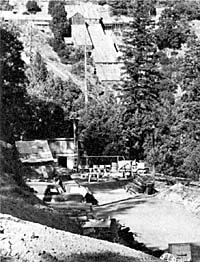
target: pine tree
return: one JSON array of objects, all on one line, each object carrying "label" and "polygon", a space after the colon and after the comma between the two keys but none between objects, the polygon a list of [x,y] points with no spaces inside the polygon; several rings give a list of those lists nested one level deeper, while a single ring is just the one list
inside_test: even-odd
[{"label": "pine tree", "polygon": [[38,52],[37,51],[33,59],[31,67],[32,75],[32,77],[31,81],[33,82],[37,82],[42,81],[43,83],[46,79],[48,74],[48,69],[47,71],[46,65],[40,53]]},{"label": "pine tree", "polygon": [[52,18],[52,20],[50,26],[52,31],[54,35],[54,38],[62,42],[63,40],[64,42],[64,37],[69,37],[71,34],[71,27],[69,22],[67,19],[67,14],[65,10],[65,6],[63,2],[57,2],[59,3],[55,5],[51,12]]},{"label": "pine tree", "polygon": [[1,104],[0,113],[1,124],[0,127],[1,135],[1,139],[4,139],[12,143],[16,138],[19,138],[20,134],[24,130],[25,110],[24,108],[25,106],[26,93],[25,84],[27,80],[24,71],[24,63],[21,57],[21,52],[23,51],[23,47],[22,43],[18,40],[18,29],[10,25],[4,24],[3,21],[0,25],[1,46],[0,51],[0,65],[1,69],[0,76],[0,93],[1,97],[0,106]]},{"label": "pine tree", "polygon": [[122,15],[128,15],[129,13],[129,8],[131,4],[131,0],[124,1],[118,0],[114,0],[109,3],[111,7],[112,16],[113,15],[117,15],[115,16]]},{"label": "pine tree", "polygon": [[154,36],[154,24],[150,16],[150,6],[143,0],[138,0],[134,2],[133,11],[133,21],[125,32],[124,35],[124,41],[125,45],[123,49],[123,57],[125,65],[125,74],[122,80],[123,81],[122,90],[122,100],[126,107],[125,121],[127,122],[126,131],[129,143],[129,145],[132,157],[141,158],[143,157],[143,147],[147,134],[151,131],[151,127],[155,120],[156,111],[156,107],[160,101],[160,85],[161,75],[158,69],[158,63],[157,48]]},{"label": "pine tree", "polygon": [[155,34],[156,35],[157,43],[159,49],[170,48],[176,49],[180,49],[182,45],[182,44],[186,42],[188,37],[190,34],[190,29],[188,23],[184,17],[174,9],[172,8],[167,8],[165,9],[164,9],[159,20],[158,27]]},{"label": "pine tree", "polygon": [[182,90],[181,94],[172,107],[171,116],[166,112],[166,120],[162,122],[168,123],[167,132],[160,134],[159,150],[157,159],[158,159],[160,171],[175,176],[183,176],[198,179],[200,167],[199,157],[200,149],[199,145],[200,137],[200,91],[199,87],[200,81],[200,45],[198,41],[194,41],[186,53],[184,58],[179,61],[179,66],[177,69],[177,80]]}]

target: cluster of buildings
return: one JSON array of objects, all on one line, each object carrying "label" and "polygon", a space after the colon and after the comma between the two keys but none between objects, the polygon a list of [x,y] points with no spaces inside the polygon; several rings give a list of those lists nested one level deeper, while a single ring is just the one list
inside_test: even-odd
[{"label": "cluster of buildings", "polygon": [[[89,52],[93,58],[95,66],[95,73],[100,82],[115,82],[120,81],[121,75],[122,61],[120,61],[120,48],[123,28],[131,22],[131,18],[125,17],[114,17],[110,15],[110,7],[107,5],[99,5],[88,2],[74,1],[66,1],[65,8],[67,16],[71,23],[71,37],[65,38],[66,45],[73,45],[76,47],[86,47],[86,52]],[[25,3],[20,5],[15,3],[13,1],[9,3],[13,6],[13,10],[7,11],[1,11],[0,15],[0,19],[7,21],[11,20],[16,22],[18,24],[23,24],[30,23],[44,31],[49,31],[49,24],[52,19],[51,15],[48,14],[48,1],[40,1],[39,6],[41,7],[42,11],[35,14],[30,14],[27,12]]]},{"label": "cluster of buildings", "polygon": [[121,53],[120,52],[120,48],[122,33],[123,28],[130,23],[131,18],[123,17],[112,17],[110,14],[110,7],[107,5],[100,5],[89,3],[81,3],[77,4],[66,4],[65,9],[67,13],[67,16],[71,22],[71,33],[72,31],[71,39],[65,38],[66,44],[72,42],[75,46],[80,47],[86,46],[87,51],[91,53],[95,66],[95,72],[100,82],[112,83],[120,81],[121,77],[121,72],[123,64],[120,60]]}]

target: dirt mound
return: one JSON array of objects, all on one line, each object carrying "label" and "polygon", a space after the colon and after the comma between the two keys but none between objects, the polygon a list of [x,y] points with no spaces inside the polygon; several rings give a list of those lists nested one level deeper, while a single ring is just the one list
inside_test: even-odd
[{"label": "dirt mound", "polygon": [[[101,255],[107,252],[117,253],[121,256],[131,257],[133,260],[120,260],[123,261],[134,261],[138,262],[143,261],[159,261],[159,260],[143,253],[123,246],[118,244],[114,244],[106,241],[90,238],[55,229],[35,223],[24,221],[8,215],[0,215],[1,224],[0,235],[1,246],[0,247],[0,256],[3,258],[11,257],[15,261],[35,261],[33,262],[42,261],[87,261],[79,259],[72,260],[71,258],[74,254],[82,256],[87,253],[97,253]],[[94,261],[103,261],[98,259]],[[106,260],[110,262],[115,260]]]},{"label": "dirt mound", "polygon": [[188,209],[193,212],[200,215],[200,188],[196,187],[197,188],[183,185],[184,184],[178,183],[160,192],[157,196],[159,198],[174,202],[182,204]]}]

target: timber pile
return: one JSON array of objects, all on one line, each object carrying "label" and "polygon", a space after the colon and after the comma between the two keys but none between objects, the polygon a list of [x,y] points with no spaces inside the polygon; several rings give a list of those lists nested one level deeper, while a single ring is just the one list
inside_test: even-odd
[{"label": "timber pile", "polygon": [[154,182],[152,176],[148,175],[145,175],[141,176],[137,175],[134,179],[125,186],[126,191],[132,194],[145,193],[146,193],[150,195],[156,193],[156,191],[154,187]]}]

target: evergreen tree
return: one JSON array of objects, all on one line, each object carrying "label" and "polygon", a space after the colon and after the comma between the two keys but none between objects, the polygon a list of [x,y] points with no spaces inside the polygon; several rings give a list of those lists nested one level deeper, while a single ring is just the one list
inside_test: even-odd
[{"label": "evergreen tree", "polygon": [[197,160],[197,154],[199,153],[200,131],[200,87],[199,89],[200,81],[200,45],[199,41],[194,41],[191,45],[185,56],[181,67],[180,68],[182,81],[180,82],[183,92],[180,103],[178,104],[177,111],[177,119],[175,127],[180,139],[180,148],[177,154],[179,155],[183,155],[182,160],[182,168],[180,168],[180,172],[181,172],[188,176],[198,177],[200,166],[200,164]]},{"label": "evergreen tree", "polygon": [[115,1],[112,1],[108,4],[112,7],[111,8],[112,15],[120,16],[121,15],[128,15],[129,13],[129,9],[131,6],[131,0],[125,1],[117,0],[113,0]]},{"label": "evergreen tree", "polygon": [[0,92],[1,98],[1,107],[0,111],[1,113],[0,117],[1,121],[1,138],[11,142],[18,138],[19,140],[20,134],[24,132],[25,125],[24,125],[26,117],[25,109],[26,99],[27,94],[26,93],[25,84],[27,80],[24,71],[24,63],[21,57],[21,52],[23,51],[23,47],[22,43],[18,39],[18,31],[16,27],[2,23],[0,25],[1,46],[0,51],[0,63],[1,69],[0,78],[1,88]]},{"label": "evergreen tree", "polygon": [[52,20],[50,24],[51,29],[54,35],[54,38],[60,42],[62,42],[64,41],[64,37],[68,37],[71,36],[71,27],[69,22],[67,19],[67,14],[65,10],[65,6],[64,3],[60,2],[57,4],[56,4],[51,12],[52,16]]},{"label": "evergreen tree", "polygon": [[31,62],[30,68],[31,74],[30,79],[29,79],[31,83],[40,82],[40,81],[44,82],[46,80],[48,73],[45,62],[44,61],[40,53],[37,51]]},{"label": "evergreen tree", "polygon": [[164,9],[159,19],[158,28],[156,31],[156,38],[158,47],[162,50],[162,49],[167,48],[180,49],[183,43],[186,43],[187,39],[190,34],[190,29],[187,21],[183,15],[182,13],[182,15],[174,9],[172,8],[168,8]]},{"label": "evergreen tree", "polygon": [[95,96],[95,92],[92,98],[90,92],[88,107],[80,112],[79,116],[80,120],[79,123],[80,135],[82,140],[84,144],[84,147],[88,155],[126,155],[126,141],[123,135],[123,126],[122,111],[123,109],[111,92],[107,91],[100,96]]},{"label": "evergreen tree", "polygon": [[60,1],[58,0],[50,0],[48,4],[48,14],[52,15],[54,7],[58,4],[61,3],[65,3],[61,0]]},{"label": "evergreen tree", "polygon": [[158,126],[159,128],[156,138],[156,146],[155,151],[156,156],[157,170],[168,175],[188,177],[195,179],[199,178],[198,177],[200,167],[199,160],[200,123],[200,91],[199,87],[200,81],[199,75],[200,61],[200,46],[198,42],[194,41],[190,46],[190,47],[183,58],[176,61],[177,65],[172,72],[176,73],[176,80],[181,90],[179,95],[171,106],[161,108],[160,119]]},{"label": "evergreen tree", "polygon": [[134,11],[133,16],[134,20],[124,34],[124,38],[125,46],[123,50],[123,57],[125,65],[125,69],[126,73],[123,78],[122,95],[122,100],[127,109],[125,115],[124,114],[126,125],[126,134],[129,144],[131,154],[130,155],[135,158],[143,158],[144,149],[143,146],[147,135],[152,132],[152,125],[156,120],[156,108],[160,100],[160,85],[161,75],[158,69],[158,61],[157,48],[153,32],[154,30],[154,24],[151,19],[150,14],[150,6],[143,0],[137,0],[134,4]]},{"label": "evergreen tree", "polygon": [[[137,4],[137,1],[133,0],[128,0],[124,1],[120,0],[112,0],[109,4],[111,7],[111,11],[112,15],[117,16],[123,15],[128,16],[133,16],[133,5]],[[148,6],[149,11],[150,15],[156,15],[156,7],[155,9],[156,0],[146,0],[145,2],[146,6]]]}]

